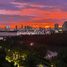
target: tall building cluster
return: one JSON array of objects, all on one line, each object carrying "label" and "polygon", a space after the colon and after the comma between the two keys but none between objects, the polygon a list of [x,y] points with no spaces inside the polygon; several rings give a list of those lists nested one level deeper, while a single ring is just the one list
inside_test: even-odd
[{"label": "tall building cluster", "polygon": [[[21,26],[21,28],[17,28],[19,27],[17,26],[16,25],[14,29],[11,29],[9,25],[4,28],[5,29],[0,29],[0,34],[2,34],[5,30],[5,32],[9,32],[7,33],[6,34],[10,33],[8,34],[12,34],[13,35],[14,32],[14,34],[15,36],[15,34],[18,35],[27,35],[25,34],[31,35],[32,33],[32,35],[36,34],[40,35],[41,34],[46,34],[59,33],[66,32],[67,30],[67,21],[65,21],[62,26],[63,27],[59,27],[59,24],[55,23],[57,24],[54,24],[54,28],[49,28],[51,27],[45,28],[40,28],[42,27],[38,28],[34,28],[30,26]],[[10,31],[15,31],[13,32],[12,32]]]},{"label": "tall building cluster", "polygon": [[66,20],[62,26],[63,31],[67,31],[67,22]]}]

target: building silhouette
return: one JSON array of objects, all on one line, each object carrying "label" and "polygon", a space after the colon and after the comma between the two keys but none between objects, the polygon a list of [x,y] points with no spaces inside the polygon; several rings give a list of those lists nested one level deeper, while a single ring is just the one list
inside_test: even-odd
[{"label": "building silhouette", "polygon": [[56,23],[54,26],[54,29],[58,30],[59,28],[59,24]]},{"label": "building silhouette", "polygon": [[67,31],[67,22],[66,20],[62,26],[63,31]]},{"label": "building silhouette", "polygon": [[8,25],[5,26],[5,31],[9,31],[10,30],[10,26]]}]

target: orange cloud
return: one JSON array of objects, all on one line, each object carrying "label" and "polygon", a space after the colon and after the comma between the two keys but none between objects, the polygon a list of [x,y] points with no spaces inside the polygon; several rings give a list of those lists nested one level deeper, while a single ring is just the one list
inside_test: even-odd
[{"label": "orange cloud", "polygon": [[25,9],[21,10],[21,15],[34,15],[36,20],[36,18],[39,19],[37,18],[42,19],[61,19],[59,20],[63,19],[67,19],[67,12],[59,10],[54,10],[56,11],[52,10],[54,11],[49,10],[45,10],[35,9]]},{"label": "orange cloud", "polygon": [[[0,14],[9,15],[13,15],[26,16],[34,16],[30,21],[26,22],[19,22],[21,21],[17,22],[17,23],[12,21],[12,23],[10,23],[11,27],[11,28],[15,28],[15,27],[17,24],[19,28],[21,26],[19,25],[27,26],[25,25],[29,25],[33,27],[43,27],[48,26],[53,27],[53,24],[55,23],[51,22],[44,22],[46,21],[40,22],[36,22],[37,21],[48,19],[46,20],[50,19],[54,19],[61,20],[67,19],[67,12],[59,10],[55,9],[57,10],[44,10],[36,9],[32,8],[34,9],[30,8],[24,8],[26,9],[16,11],[15,9],[15,11],[13,10],[14,11],[8,10],[0,10]],[[0,27],[2,27],[6,26],[4,25],[2,26]],[[59,22],[60,24],[62,23],[60,22]],[[3,18],[5,18],[4,16]],[[34,22],[32,21],[36,21]]]}]

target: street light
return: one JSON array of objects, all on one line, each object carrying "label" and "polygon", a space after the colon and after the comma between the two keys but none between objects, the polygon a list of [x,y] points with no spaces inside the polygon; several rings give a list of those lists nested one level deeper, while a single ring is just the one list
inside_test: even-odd
[{"label": "street light", "polygon": [[30,46],[33,46],[35,44],[32,42],[31,41]]}]

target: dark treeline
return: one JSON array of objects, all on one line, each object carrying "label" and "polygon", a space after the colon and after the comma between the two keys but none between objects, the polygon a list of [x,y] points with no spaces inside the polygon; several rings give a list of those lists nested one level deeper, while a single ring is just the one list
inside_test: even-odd
[{"label": "dark treeline", "polygon": [[[57,51],[58,53],[58,54],[57,58],[53,58],[55,59],[51,61],[52,62],[58,67],[67,67],[67,59],[66,61],[67,57],[67,33],[58,33],[58,34],[44,35],[23,35],[12,37],[4,37],[4,40],[2,41],[0,41],[0,45],[9,49],[16,50],[14,49],[18,49],[20,51],[25,51],[27,50],[32,54],[28,54],[31,55],[26,59],[29,60],[28,62],[26,60],[24,64],[27,65],[27,67],[29,66],[27,64],[29,62],[31,63],[28,64],[32,64],[33,63],[33,65],[36,60],[37,58],[37,62],[35,63],[41,62],[41,59],[42,60],[42,62],[46,61],[45,62],[48,62],[47,65],[49,67],[51,63],[48,61],[47,61],[44,59],[43,60],[42,59],[46,54],[47,52],[47,50]],[[32,63],[30,62],[32,61]],[[31,67],[30,65],[29,67]],[[34,45],[31,45],[32,44]],[[34,56],[35,55],[37,56]]]},{"label": "dark treeline", "polygon": [[[34,43],[33,48],[36,49],[39,47],[41,48],[41,46],[43,50],[46,46],[48,49],[55,49],[56,51],[56,48],[65,47],[63,48],[67,47],[67,33],[58,33],[58,34],[44,35],[24,35],[13,37],[6,37],[6,40],[2,43],[4,43],[4,46],[8,45],[8,47],[12,48],[16,47],[15,48],[19,47],[24,49],[30,48],[31,44],[30,46],[30,43]],[[28,47],[26,47],[26,46],[27,46]],[[24,47],[25,47],[25,48],[24,48]]]}]

